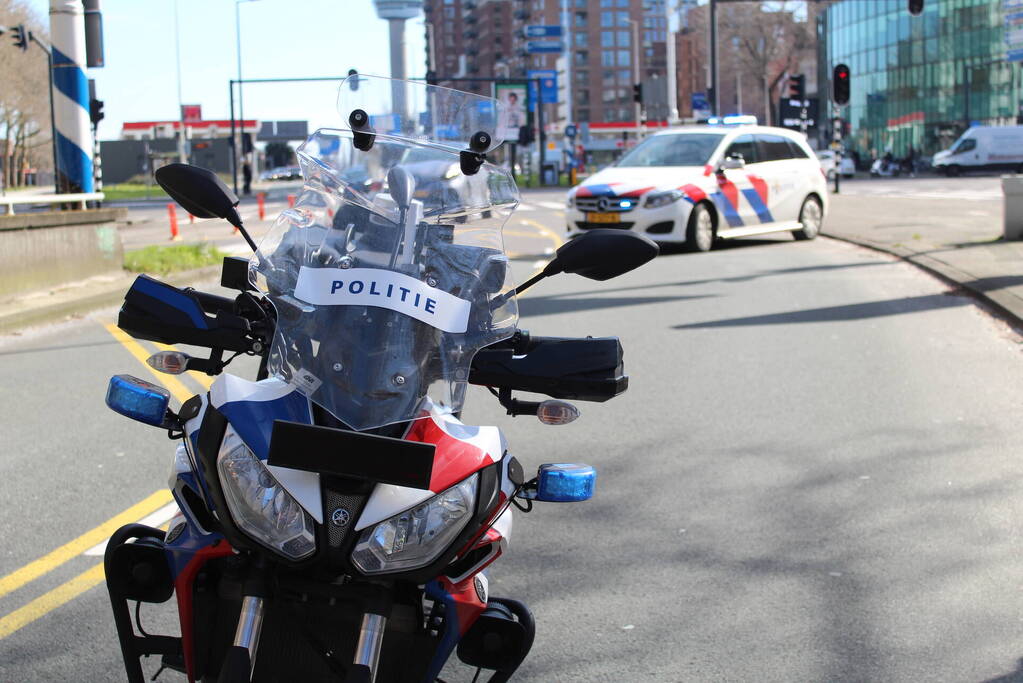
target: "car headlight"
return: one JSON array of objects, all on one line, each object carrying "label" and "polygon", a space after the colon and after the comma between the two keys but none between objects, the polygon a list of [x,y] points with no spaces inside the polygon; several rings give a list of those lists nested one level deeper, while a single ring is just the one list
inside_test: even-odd
[{"label": "car headlight", "polygon": [[653,208],[667,205],[677,201],[685,196],[681,190],[670,190],[668,191],[658,192],[647,194],[644,203],[645,208]]},{"label": "car headlight", "polygon": [[248,535],[291,559],[300,559],[314,552],[316,546],[314,520],[277,481],[268,469],[252,452],[229,425],[218,454],[217,467],[224,494],[231,516],[240,529]]},{"label": "car headlight", "polygon": [[567,204],[569,208],[575,208],[576,204],[576,198],[574,193],[568,196],[567,200]]},{"label": "car headlight", "polygon": [[473,475],[414,508],[379,523],[363,531],[352,553],[352,563],[364,574],[378,574],[416,569],[428,565],[443,553],[464,528],[474,512],[478,478],[478,473]]}]

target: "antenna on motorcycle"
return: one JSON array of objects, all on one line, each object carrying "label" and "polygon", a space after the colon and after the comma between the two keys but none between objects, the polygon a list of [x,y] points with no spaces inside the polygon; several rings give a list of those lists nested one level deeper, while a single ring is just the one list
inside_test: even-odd
[{"label": "antenna on motorcycle", "polygon": [[544,269],[516,288],[512,293],[519,294],[546,277],[562,273],[574,273],[593,280],[604,281],[626,273],[650,261],[660,253],[656,243],[639,234],[606,228],[588,231],[559,247],[554,258]]},{"label": "antenna on motorcycle", "polygon": [[159,185],[181,206],[192,215],[202,218],[211,218],[218,217],[226,220],[240,231],[253,252],[257,250],[257,246],[244,227],[236,208],[240,200],[213,171],[187,164],[173,163],[157,169],[154,176]]}]

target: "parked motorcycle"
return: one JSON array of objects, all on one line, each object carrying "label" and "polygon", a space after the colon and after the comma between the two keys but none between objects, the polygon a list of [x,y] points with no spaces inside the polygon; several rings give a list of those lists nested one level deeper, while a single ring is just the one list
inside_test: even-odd
[{"label": "parked motorcycle", "polygon": [[[211,349],[208,358],[165,349],[148,359],[154,369],[175,375],[193,369],[217,376],[207,393],[191,397],[175,413],[163,388],[124,374],[111,378],[106,404],[124,416],[165,429],[178,444],[169,483],[180,511],[166,531],[131,523],[113,533],[105,553],[106,583],[129,682],[144,681],[140,658],[153,655],[191,681],[260,681],[435,682],[451,655],[495,681],[508,681],[531,649],[535,621],[523,601],[491,595],[484,570],[505,552],[512,529],[512,505],[527,513],[535,502],[576,502],[593,496],[596,472],[585,464],[545,464],[528,477],[497,427],[465,425],[459,418],[468,383],[487,387],[510,415],[531,415],[548,425],[570,423],[579,413],[567,400],[605,401],[627,390],[618,338],[547,338],[518,329],[516,295],[548,276],[567,272],[602,281],[635,269],[658,254],[656,244],[636,234],[596,229],[561,247],[547,267],[516,288],[512,285],[501,230],[519,198],[510,174],[485,160],[498,145],[500,102],[429,85],[360,76],[343,84],[338,103],[347,126],[317,132],[297,151],[306,183],[294,207],[284,211],[257,248],[237,213],[238,198],[210,171],[182,164],[167,165],[155,174],[163,189],[194,216],[223,218],[238,228],[255,252],[251,259],[225,258],[221,284],[239,293],[231,298],[178,288],[141,274],[126,294],[117,324],[135,338]],[[181,636],[148,635],[140,623],[140,603],[161,603],[176,597]],[[449,156],[441,179],[431,183],[401,165],[415,149]],[[222,372],[240,354],[260,359],[255,382]],[[451,192],[454,172],[474,177],[472,193]],[[518,391],[545,394],[549,400],[527,402],[512,395]]]}]

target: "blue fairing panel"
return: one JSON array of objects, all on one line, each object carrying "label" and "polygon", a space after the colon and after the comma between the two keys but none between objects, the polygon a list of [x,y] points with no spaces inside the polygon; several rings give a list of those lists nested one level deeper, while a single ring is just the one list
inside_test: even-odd
[{"label": "blue fairing panel", "polygon": [[224,403],[218,410],[223,413],[237,433],[258,458],[265,461],[268,456],[273,424],[276,419],[312,425],[308,399],[296,390],[285,396],[265,401],[244,400]]}]

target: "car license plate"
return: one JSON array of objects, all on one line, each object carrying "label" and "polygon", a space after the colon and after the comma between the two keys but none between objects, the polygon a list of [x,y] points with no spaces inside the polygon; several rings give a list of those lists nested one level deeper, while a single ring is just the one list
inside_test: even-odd
[{"label": "car license plate", "polygon": [[586,213],[586,221],[594,223],[616,223],[620,222],[619,214],[611,212],[598,212],[594,213]]}]

